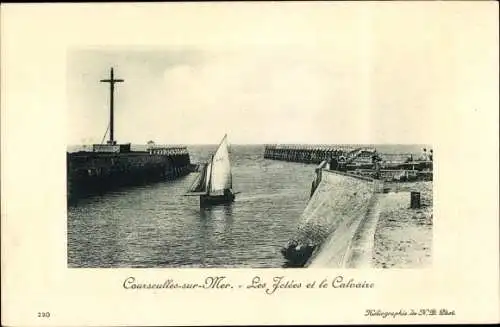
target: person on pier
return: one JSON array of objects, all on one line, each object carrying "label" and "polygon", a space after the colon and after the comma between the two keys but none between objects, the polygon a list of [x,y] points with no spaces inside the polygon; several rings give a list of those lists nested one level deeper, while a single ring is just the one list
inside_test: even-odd
[{"label": "person on pier", "polygon": [[341,171],[345,171],[347,170],[346,166],[347,160],[345,156],[343,155],[342,155],[338,158],[337,165],[337,170]]},{"label": "person on pier", "polygon": [[381,165],[380,163],[382,159],[380,157],[377,153],[376,151],[375,151],[372,156],[372,160],[374,172],[375,172],[374,177],[375,179],[379,179],[380,177],[380,173]]},{"label": "person on pier", "polygon": [[336,156],[330,156],[329,165],[329,169],[332,170],[337,170],[338,168],[338,161]]},{"label": "person on pier", "polygon": [[429,161],[428,152],[427,154],[427,149],[425,148],[423,148],[423,152],[420,158],[421,161]]}]

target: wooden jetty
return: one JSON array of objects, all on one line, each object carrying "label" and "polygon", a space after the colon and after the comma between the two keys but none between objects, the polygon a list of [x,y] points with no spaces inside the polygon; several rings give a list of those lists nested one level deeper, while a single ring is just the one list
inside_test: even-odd
[{"label": "wooden jetty", "polygon": [[129,186],[164,180],[174,179],[189,174],[194,168],[190,161],[190,157],[187,148],[183,146],[175,146],[171,147],[150,145],[142,151],[133,151],[130,143],[118,144],[114,138],[114,91],[115,83],[124,82],[124,79],[115,79],[112,67],[109,78],[100,81],[110,84],[110,110],[109,139],[106,144],[94,144],[90,151],[67,152],[67,201],[71,203],[83,197],[94,194],[100,194],[119,187]]},{"label": "wooden jetty", "polygon": [[276,145],[266,145],[264,151],[264,158],[268,159],[288,161],[291,162],[296,162],[318,164],[325,160],[328,160],[333,157],[348,156],[351,152],[356,150],[356,148],[346,146],[298,145]]},{"label": "wooden jetty", "polygon": [[380,153],[373,147],[366,147],[319,145],[275,145],[266,145],[264,149],[264,158],[267,159],[314,164],[318,164],[324,161],[328,161],[328,168],[332,170],[342,171],[370,178],[407,181],[414,180],[433,180],[433,162],[430,160],[414,160],[412,154],[390,154]]}]

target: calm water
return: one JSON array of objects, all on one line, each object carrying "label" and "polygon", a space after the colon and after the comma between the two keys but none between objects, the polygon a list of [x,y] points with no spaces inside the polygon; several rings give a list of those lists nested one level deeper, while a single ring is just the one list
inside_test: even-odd
[{"label": "calm water", "polygon": [[[267,160],[263,159],[263,146],[244,146],[232,145],[231,152],[234,190],[241,192],[231,205],[200,209],[198,197],[188,197],[182,196],[197,176],[192,174],[181,179],[122,190],[83,200],[76,205],[68,208],[68,265],[72,267],[282,267],[284,261],[279,251],[296,230],[301,213],[304,209],[309,195],[314,165]],[[192,162],[205,161],[216,146],[189,146]],[[419,146],[386,146],[385,152],[419,152]]]},{"label": "calm water", "polygon": [[[233,204],[200,210],[198,197],[188,197],[182,196],[195,179],[196,173],[172,182],[163,182],[141,187],[132,188],[83,200],[76,206],[68,208],[68,259],[70,267],[281,267],[284,262],[279,251],[294,231],[307,200],[315,166],[267,160],[262,159],[263,146],[232,146],[233,183],[235,191],[240,191]],[[190,147],[192,162],[208,159],[210,151],[215,150],[215,146]]]}]

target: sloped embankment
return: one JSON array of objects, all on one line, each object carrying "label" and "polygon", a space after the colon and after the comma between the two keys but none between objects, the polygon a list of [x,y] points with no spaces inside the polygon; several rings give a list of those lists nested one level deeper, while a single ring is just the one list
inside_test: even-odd
[{"label": "sloped embankment", "polygon": [[[315,266],[326,266],[333,267],[342,265],[343,259],[352,238],[361,221],[365,216],[370,205],[373,193],[373,182],[363,179],[323,170],[322,180],[308,204],[302,215],[297,233],[293,239],[300,244],[319,245],[310,261]],[[328,247],[328,253],[321,251],[326,243]]]}]

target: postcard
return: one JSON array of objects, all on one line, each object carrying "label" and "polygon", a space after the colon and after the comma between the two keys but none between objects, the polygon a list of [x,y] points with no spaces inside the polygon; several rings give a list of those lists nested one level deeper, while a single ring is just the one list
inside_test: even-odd
[{"label": "postcard", "polygon": [[2,324],[8,326],[238,325],[470,323],[499,322],[498,105],[498,8],[496,2],[394,2],[235,2],[3,5],[1,38],[2,136],[1,160],[2,228]]}]

